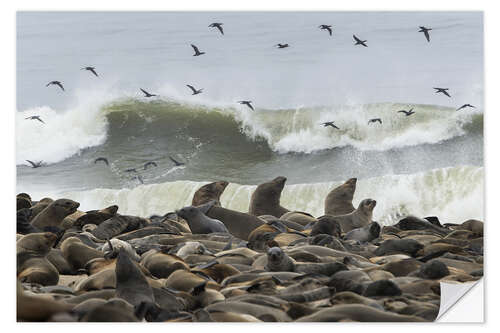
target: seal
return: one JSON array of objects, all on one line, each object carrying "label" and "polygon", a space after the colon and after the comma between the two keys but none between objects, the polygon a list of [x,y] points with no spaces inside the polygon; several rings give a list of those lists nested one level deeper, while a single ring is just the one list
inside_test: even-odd
[{"label": "seal", "polygon": [[267,263],[265,267],[266,271],[276,272],[281,271],[286,271],[293,272],[295,269],[295,264],[294,260],[290,258],[287,254],[285,254],[281,248],[277,247],[273,247],[267,250]]},{"label": "seal", "polygon": [[177,215],[186,220],[192,233],[195,234],[205,234],[217,232],[229,232],[225,225],[220,221],[216,219],[211,218],[207,216],[200,210],[196,207],[192,206],[188,206],[176,211]]},{"label": "seal", "polygon": [[311,237],[322,234],[330,235],[337,238],[341,236],[342,229],[340,223],[333,216],[327,215],[319,217],[317,222],[312,225],[312,229],[310,233]]},{"label": "seal", "polygon": [[30,208],[32,205],[31,197],[28,194],[24,193],[19,193],[16,197],[16,210],[19,210],[25,208]]},{"label": "seal", "polygon": [[360,228],[354,229],[348,232],[344,237],[347,240],[355,240],[361,242],[369,242],[376,238],[378,238],[381,230],[380,226],[377,222],[373,222],[368,225],[364,227]]},{"label": "seal", "polygon": [[335,219],[340,225],[344,233],[348,232],[354,229],[366,226],[372,222],[373,209],[374,209],[376,205],[376,201],[371,199],[363,199],[356,210],[349,214],[336,216]]},{"label": "seal", "polygon": [[284,214],[278,219],[296,223],[304,227],[309,224],[317,222],[317,219],[315,218],[311,215],[305,212],[297,211],[292,211]]},{"label": "seal", "polygon": [[251,197],[249,208],[249,214],[256,216],[265,215],[271,215],[279,218],[290,210],[280,206],[280,199],[283,188],[287,179],[286,177],[279,176],[269,182],[263,183],[257,186]]},{"label": "seal", "polygon": [[43,198],[37,202],[32,201],[32,205],[30,209],[32,212],[32,218],[33,218],[46,208],[48,205],[54,201],[53,199],[49,198],[45,197],[47,198]]},{"label": "seal", "polygon": [[84,244],[81,240],[76,237],[69,237],[62,242],[61,247],[62,255],[75,271],[76,270],[84,268],[87,263],[91,260],[97,258],[104,258],[104,253],[98,250],[92,248]]},{"label": "seal", "polygon": [[69,199],[58,199],[50,204],[38,214],[35,216],[31,222],[32,225],[38,228],[42,229],[45,227],[60,227],[62,222],[65,217],[74,213],[80,205],[79,203]]},{"label": "seal", "polygon": [[144,267],[150,271],[152,275],[158,278],[168,278],[170,274],[178,270],[184,270],[189,271],[189,267],[182,259],[177,256],[169,254],[166,254],[156,250],[151,250],[142,255],[141,263]]},{"label": "seal", "polygon": [[325,215],[331,215],[335,216],[348,214],[354,211],[355,209],[352,203],[353,198],[356,188],[357,178],[351,178],[341,185],[337,187],[330,191],[325,199],[325,206],[324,211]]},{"label": "seal", "polygon": [[192,206],[198,206],[209,202],[215,199],[215,205],[221,206],[220,201],[220,197],[229,183],[226,181],[217,181],[204,185],[197,190],[194,195],[192,201]]}]

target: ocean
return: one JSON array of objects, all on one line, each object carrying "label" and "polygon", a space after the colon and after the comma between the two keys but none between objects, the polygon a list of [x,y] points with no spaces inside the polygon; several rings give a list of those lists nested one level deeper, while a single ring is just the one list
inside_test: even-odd
[{"label": "ocean", "polygon": [[[68,197],[81,203],[80,209],[89,210],[117,204],[121,213],[143,216],[163,214],[191,203],[193,193],[202,185],[219,179],[231,182],[221,197],[223,206],[245,212],[255,185],[281,175],[288,178],[282,197],[282,206],[321,216],[326,193],[349,178],[359,178],[353,205],[368,197],[377,200],[373,219],[387,226],[406,215],[438,216],[442,222],[459,223],[471,218],[484,219],[483,114],[483,17],[481,12],[17,12],[17,79],[16,142],[17,192],[27,192],[36,200],[46,197]],[[195,44],[207,54],[194,58],[190,44]],[[451,98],[434,92],[433,87],[448,87]],[[430,44],[418,29],[422,25],[430,28]],[[369,47],[354,46],[353,34],[366,41]],[[224,35],[207,25],[223,21]],[[44,167],[30,168],[25,160],[45,162]],[[51,80],[60,80],[66,89],[45,85]],[[255,112],[236,101],[251,99]],[[160,96],[145,99],[139,87]],[[94,65],[99,78],[80,68]],[[194,97],[186,84],[204,89]],[[333,34],[318,28],[320,24],[332,24]],[[145,184],[140,183],[128,169],[135,168]],[[111,165],[93,162],[97,157],[106,157]],[[38,114],[46,124],[24,118]],[[416,112],[408,117],[396,111],[412,109]],[[154,161],[158,166],[144,170],[144,163]],[[283,50],[273,46],[280,42],[291,45]],[[339,129],[320,125],[332,120]],[[476,107],[455,110],[466,102]],[[186,163],[176,167],[169,157]],[[383,124],[367,122],[373,118],[381,118]]]}]

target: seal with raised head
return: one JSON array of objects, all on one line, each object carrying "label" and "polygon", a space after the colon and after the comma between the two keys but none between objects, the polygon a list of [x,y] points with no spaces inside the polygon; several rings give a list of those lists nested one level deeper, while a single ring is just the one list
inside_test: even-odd
[{"label": "seal with raised head", "polygon": [[355,209],[352,203],[353,198],[356,188],[357,178],[351,178],[341,185],[337,187],[330,191],[325,199],[325,207],[324,211],[326,215],[331,215],[335,216],[348,214],[354,211]]},{"label": "seal with raised head", "polygon": [[186,220],[192,233],[195,234],[206,234],[216,232],[229,232],[225,225],[220,221],[216,219],[211,218],[205,215],[201,210],[196,207],[192,206],[188,206],[176,211],[177,215],[182,218]]},{"label": "seal with raised head", "polygon": [[197,190],[194,195],[192,201],[192,206],[196,206],[204,204],[212,200],[216,200],[215,205],[221,206],[220,201],[220,197],[229,183],[226,181],[217,181],[204,185]]},{"label": "seal with raised head", "polygon": [[45,227],[59,227],[65,217],[74,213],[80,205],[79,203],[69,199],[59,199],[52,202],[44,209],[40,213],[35,216],[31,222],[32,225],[38,228],[42,229]]},{"label": "seal with raised head", "polygon": [[356,210],[351,213],[344,215],[335,216],[335,220],[339,223],[341,227],[343,232],[346,233],[354,229],[366,226],[372,222],[373,209],[374,209],[376,205],[376,201],[372,199],[363,199]]},{"label": "seal with raised head", "polygon": [[287,179],[286,177],[279,176],[271,181],[258,185],[251,197],[249,208],[249,214],[256,216],[265,215],[271,215],[279,218],[280,217],[290,211],[280,205],[280,199],[283,188]]}]

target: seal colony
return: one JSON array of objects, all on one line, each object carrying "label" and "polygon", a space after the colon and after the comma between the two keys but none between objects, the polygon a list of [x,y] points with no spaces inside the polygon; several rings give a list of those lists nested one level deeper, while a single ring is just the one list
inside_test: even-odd
[{"label": "seal colony", "polygon": [[332,190],[325,200],[325,215],[317,217],[280,206],[280,196],[286,181],[286,177],[278,177],[257,187],[246,213],[231,210],[222,206],[219,199],[228,183],[221,181],[203,186],[193,195],[191,206],[179,207],[177,211],[145,218],[120,214],[118,206],[98,207],[89,212],[78,211],[79,203],[65,198],[44,198],[36,202],[26,193],[17,194],[17,321],[90,322],[94,321],[135,322],[143,321],[166,322],[297,322],[349,321],[372,322],[386,321],[419,322],[435,320],[440,308],[440,282],[459,283],[479,280],[483,274],[483,221],[469,220],[462,223],[441,223],[438,218],[406,216],[393,226],[381,226],[371,218],[377,202],[369,197],[353,203],[357,178],[352,178]]}]

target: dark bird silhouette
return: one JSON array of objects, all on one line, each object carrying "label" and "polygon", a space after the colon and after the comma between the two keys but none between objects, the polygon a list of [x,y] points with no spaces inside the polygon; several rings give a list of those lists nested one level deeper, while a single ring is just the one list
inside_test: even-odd
[{"label": "dark bird silhouette", "polygon": [[45,124],[44,121],[39,117],[41,116],[35,115],[36,116],[31,116],[24,119],[37,120]]},{"label": "dark bird silhouette", "polygon": [[366,40],[360,40],[357,36],[353,35],[354,40],[356,41],[355,45],[364,45],[362,46],[367,47],[367,45],[365,43],[368,41]]},{"label": "dark bird silhouette", "polygon": [[216,28],[220,31],[223,36],[224,34],[223,29],[222,27],[223,23],[213,23],[208,26],[209,27]]},{"label": "dark bird silhouette", "polygon": [[238,101],[239,104],[246,105],[252,110],[254,110],[253,106],[250,104],[253,102],[249,101]]},{"label": "dark bird silhouette", "polygon": [[332,35],[332,31],[331,27],[333,26],[330,25],[321,25],[318,27],[322,30],[327,30],[329,33],[331,37]]},{"label": "dark bird silhouette", "polygon": [[149,161],[145,163],[144,166],[144,170],[145,170],[151,165],[155,167],[157,167],[157,164],[153,161]]},{"label": "dark bird silhouette", "polygon": [[192,95],[196,95],[202,93],[203,88],[202,88],[198,90],[194,88],[194,87],[190,85],[185,85],[188,87],[192,90],[193,94],[192,92]]},{"label": "dark bird silhouette", "polygon": [[436,93],[442,93],[449,97],[451,97],[447,91],[448,90],[450,89],[448,88],[432,88],[436,90],[435,94]]},{"label": "dark bird silhouette", "polygon": [[196,46],[192,44],[191,43],[191,47],[194,49],[195,53],[193,56],[199,56],[205,54],[205,52],[200,52],[197,46]]},{"label": "dark bird silhouette", "polygon": [[109,162],[108,162],[107,158],[101,157],[97,158],[94,161],[95,164],[100,161],[102,161],[108,166],[109,166]]},{"label": "dark bird silhouette", "polygon": [[381,124],[382,124],[382,120],[379,118],[372,118],[374,119],[370,119],[368,122],[368,124],[378,122]]},{"label": "dark bird silhouette", "polygon": [[433,29],[429,28],[428,28],[421,26],[420,25],[420,30],[417,32],[423,32],[428,42],[430,42],[430,38],[429,31]]},{"label": "dark bird silhouette", "polygon": [[396,111],[399,113],[403,113],[407,116],[409,116],[415,113],[414,111],[413,113],[413,108],[412,108],[408,111],[404,110]]},{"label": "dark bird silhouette", "polygon": [[467,107],[475,108],[476,107],[470,104],[465,104],[463,105],[456,110],[457,111],[458,111]]},{"label": "dark bird silhouette", "polygon": [[175,159],[170,156],[169,155],[170,160],[176,165],[174,166],[181,166],[186,164],[181,162],[175,160]]},{"label": "dark bird silhouette", "polygon": [[25,160],[28,162],[32,165],[33,168],[37,168],[42,166],[42,161],[37,162],[33,162],[29,160]]},{"label": "dark bird silhouette", "polygon": [[144,182],[141,176],[139,175],[135,176],[131,179],[133,180],[137,180],[136,179],[140,181],[141,184],[144,184]]},{"label": "dark bird silhouette", "polygon": [[124,170],[126,172],[133,172],[137,173],[137,170],[135,168],[132,168]]},{"label": "dark bird silhouette", "polygon": [[143,89],[141,87],[140,90],[146,95],[143,97],[152,97],[157,96],[159,95],[149,93]]},{"label": "dark bird silhouette", "polygon": [[279,43],[274,46],[276,46],[281,49],[284,48],[290,47],[289,46],[289,44],[283,44]]},{"label": "dark bird silhouette", "polygon": [[325,127],[329,127],[328,126],[338,129],[340,129],[333,123],[335,122],[331,121],[329,122],[325,122],[321,124]]},{"label": "dark bird silhouette", "polygon": [[64,92],[65,90],[61,82],[59,81],[53,81],[49,82],[46,86],[47,87],[50,85],[58,85]]},{"label": "dark bird silhouette", "polygon": [[88,66],[80,69],[82,70],[86,70],[92,72],[97,78],[98,76],[98,75],[95,70],[95,67],[92,67]]}]

